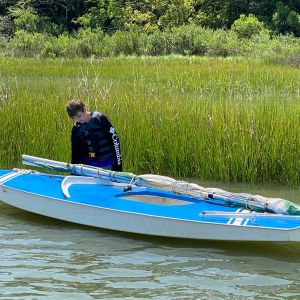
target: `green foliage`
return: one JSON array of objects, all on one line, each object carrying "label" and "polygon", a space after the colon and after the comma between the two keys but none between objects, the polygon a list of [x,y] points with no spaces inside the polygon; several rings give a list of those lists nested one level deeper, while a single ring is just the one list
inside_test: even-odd
[{"label": "green foliage", "polygon": [[229,27],[228,23],[228,19],[227,10],[230,0],[217,0],[213,1],[209,0],[199,0],[201,1],[196,1],[194,22],[200,26],[207,27],[215,29],[220,28],[227,28]]},{"label": "green foliage", "polygon": [[12,9],[10,14],[13,20],[15,30],[24,30],[28,32],[35,33],[33,32],[45,33],[53,35],[58,35],[64,32],[64,29],[62,25],[58,25],[52,22],[51,22],[49,18],[41,15],[38,15],[37,12],[30,7],[25,10],[17,7]]},{"label": "green foliage", "polygon": [[4,49],[5,48],[7,43],[7,39],[1,34],[0,35],[0,49]]},{"label": "green foliage", "polygon": [[277,2],[276,9],[275,13],[273,14],[273,18],[272,18],[275,29],[276,32],[281,33],[287,33],[285,32],[293,33],[295,36],[300,37],[300,14],[290,8],[289,6],[285,5],[281,2]]},{"label": "green foliage", "polygon": [[173,28],[171,32],[172,32],[172,53],[178,54],[187,55],[195,54],[195,38],[198,32],[198,26],[193,25],[191,26],[182,26],[177,28]]},{"label": "green foliage", "polygon": [[101,55],[102,51],[102,44],[105,34],[100,30],[93,30],[89,28],[81,28],[75,36],[67,34],[63,34],[56,37],[52,37],[48,39],[44,46],[41,50],[41,55],[44,57],[66,57],[70,58],[78,56],[85,57],[89,57],[95,55]]},{"label": "green foliage", "polygon": [[[283,0],[279,2],[272,0],[257,0],[253,1],[243,0],[232,1],[228,0],[148,0],[59,0],[53,1],[31,0],[5,0],[0,3],[0,32],[7,37],[12,36],[15,30],[25,30],[29,32],[38,32],[56,36],[64,33],[72,34],[82,28],[96,30],[100,29],[105,33],[112,35],[118,30],[140,32],[150,34],[154,33],[158,30],[165,31],[189,24],[195,24],[202,27],[214,29],[229,29],[237,20],[241,21],[243,14],[257,18],[256,23],[252,20],[248,20],[248,24],[239,25],[238,31],[244,31],[239,34],[246,38],[252,35],[252,31],[258,31],[259,21],[268,29],[281,34],[291,33],[296,36],[300,36],[300,22],[299,17],[300,5],[298,0]],[[240,28],[247,25],[247,30]]]},{"label": "green foliage", "polygon": [[174,28],[171,30],[172,34],[172,53],[180,54],[185,55],[204,55],[207,51],[207,45],[212,35],[211,35],[213,31],[209,29],[205,29],[194,24],[189,25],[184,25],[178,28]]},{"label": "green foliage", "polygon": [[126,7],[125,6],[124,12],[125,20],[124,25],[126,30],[133,31],[137,31],[150,33],[158,29],[158,25],[156,23],[156,17],[154,13],[150,11],[144,12],[142,12],[136,9],[134,9],[130,6]]},{"label": "green foliage", "polygon": [[87,1],[91,6],[87,9],[86,13],[85,13],[77,18],[76,23],[84,27],[89,27],[93,29],[100,28],[108,32],[115,29],[115,28],[119,28],[123,27],[124,20],[123,15],[124,14],[121,0],[97,0],[95,1]]},{"label": "green foliage", "polygon": [[[176,54],[185,55],[220,56],[225,57],[234,56],[257,57],[268,59],[274,57],[273,61],[277,63],[286,63],[292,65],[296,65],[300,46],[300,42],[299,38],[288,36],[276,36],[271,38],[267,30],[263,29],[259,33],[253,34],[247,38],[242,38],[233,30],[224,30],[220,29],[216,30],[200,27],[195,24],[189,24],[163,31],[157,29],[151,33],[147,33],[138,31],[118,31],[110,35],[99,29],[81,28],[77,33],[71,34],[62,34],[56,37],[42,33],[32,33],[22,30],[17,31],[15,35],[8,43],[6,39],[2,39],[2,53],[18,56],[27,56],[40,55],[44,57],[73,57],[77,56],[84,57],[97,56],[95,57],[126,55],[151,55],[156,56]],[[291,59],[282,59],[285,57]]]},{"label": "green foliage", "polygon": [[9,16],[1,16],[0,14],[0,35],[1,35],[8,38],[12,36],[14,32],[14,26],[12,21]]},{"label": "green foliage", "polygon": [[268,23],[271,21],[272,17],[273,14],[276,8],[276,1],[272,0],[254,0],[256,1],[251,1],[251,6],[250,4],[248,12],[258,17],[259,19],[264,21],[264,23]]},{"label": "green foliage", "polygon": [[284,53],[282,54],[278,54],[275,56],[267,58],[266,61],[271,63],[274,64],[288,65],[299,68],[300,66],[300,51],[295,51],[291,53],[284,51]]},{"label": "green foliage", "polygon": [[158,23],[161,28],[171,28],[180,26],[184,24],[188,23],[189,19],[193,16],[194,12],[194,1],[192,0],[173,0],[167,7],[167,8],[164,14],[159,18]]},{"label": "green foliage", "polygon": [[95,8],[91,8],[88,12],[81,16],[77,18],[76,23],[77,24],[81,25],[83,28],[87,28],[89,27],[93,29],[99,27],[97,26],[101,26],[103,23],[100,16],[97,13],[97,9]]},{"label": "green foliage", "polygon": [[18,8],[22,10],[33,9],[38,15],[51,23],[57,24],[59,28],[64,28],[64,30],[70,30],[74,29],[73,19],[81,15],[81,11],[83,7],[84,0],[58,0],[54,1],[32,0],[18,0],[12,8]]},{"label": "green foliage", "polygon": [[28,32],[37,32],[38,24],[39,20],[39,16],[34,12],[32,8],[30,8],[25,10],[19,9],[17,9],[13,11],[14,21],[15,27],[17,31],[20,30],[24,30]]},{"label": "green foliage", "polygon": [[133,31],[131,32],[127,32],[117,31],[114,35],[110,36],[105,36],[103,46],[103,55],[107,56],[130,55],[137,55],[141,54],[140,52],[141,46],[140,48],[141,38],[140,40],[141,35],[137,32]]},{"label": "green foliage", "polygon": [[248,39],[254,35],[256,35],[260,33],[264,30],[264,26],[263,23],[258,20],[255,16],[251,14],[247,16],[243,14],[242,14],[239,19],[234,22],[231,28],[237,35],[240,38],[244,38]]},{"label": "green foliage", "polygon": [[49,39],[50,38],[46,35],[41,33],[33,32],[35,33],[30,33],[24,30],[17,30],[14,36],[7,45],[7,48],[13,52],[16,55],[33,56],[41,53],[42,50]]},{"label": "green foliage", "polygon": [[239,18],[241,14],[249,14],[249,8],[253,6],[253,2],[255,2],[256,1],[251,1],[251,5],[249,0],[236,0],[234,1],[229,1],[227,2],[226,13],[226,19],[227,21],[226,28],[230,28],[232,26],[233,22]]},{"label": "green foliage", "polygon": [[168,55],[172,53],[173,47],[173,37],[170,31],[166,31],[162,32],[163,31],[156,30],[151,34],[147,36],[146,41],[146,45],[144,49],[144,54],[153,56]]},{"label": "green foliage", "polygon": [[73,37],[67,34],[63,34],[61,35],[60,35],[56,38],[52,38],[46,42],[42,50],[41,51],[41,55],[47,57],[66,57],[71,58],[81,54],[77,52],[77,40]]},{"label": "green foliage", "polygon": [[276,38],[277,39],[272,39],[272,54],[265,58],[267,62],[283,65],[288,65],[296,67],[300,67],[300,39],[298,38],[294,38],[293,36],[281,35]]},{"label": "green foliage", "polygon": [[102,30],[98,29],[85,28],[81,28],[76,35],[77,47],[77,54],[83,57],[88,57],[93,55],[97,55],[101,53],[102,45],[105,35]]},{"label": "green foliage", "polygon": [[230,32],[220,29],[214,31],[206,45],[207,49],[205,54],[209,56],[213,56],[218,57],[216,56],[224,57],[238,55],[243,55],[239,50],[239,44],[240,44],[237,40],[235,35]]}]

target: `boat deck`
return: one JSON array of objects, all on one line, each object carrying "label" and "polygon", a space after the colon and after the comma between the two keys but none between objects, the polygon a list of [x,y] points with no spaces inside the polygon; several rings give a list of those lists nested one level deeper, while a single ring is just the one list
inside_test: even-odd
[{"label": "boat deck", "polygon": [[268,214],[256,213],[242,208],[232,207],[221,205],[184,195],[179,195],[166,191],[160,191],[148,188],[140,187],[133,187],[128,192],[124,192],[125,184],[74,184],[69,187],[70,198],[65,196],[62,189],[63,176],[52,175],[40,173],[27,173],[7,171],[0,170],[0,186],[22,191],[26,193],[40,196],[38,201],[43,201],[44,198],[87,206],[94,207],[143,215],[183,220],[251,227],[262,227],[288,229],[294,229],[300,226],[300,217],[294,216],[285,216],[274,214]]}]

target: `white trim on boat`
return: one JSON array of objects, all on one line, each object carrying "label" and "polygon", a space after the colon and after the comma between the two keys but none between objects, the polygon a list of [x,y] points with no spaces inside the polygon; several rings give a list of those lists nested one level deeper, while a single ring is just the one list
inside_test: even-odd
[{"label": "white trim on boat", "polygon": [[4,175],[0,177],[0,186],[14,178],[19,176],[23,174],[15,172],[11,172],[9,173]]}]

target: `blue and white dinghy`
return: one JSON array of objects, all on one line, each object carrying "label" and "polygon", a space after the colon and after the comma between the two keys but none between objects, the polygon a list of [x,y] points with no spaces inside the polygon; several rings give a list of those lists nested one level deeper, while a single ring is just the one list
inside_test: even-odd
[{"label": "blue and white dinghy", "polygon": [[23,155],[23,163],[37,167],[41,167],[57,171],[68,172],[75,175],[65,176],[42,173],[27,169],[0,170],[0,198],[3,202],[24,210],[42,215],[89,226],[133,233],[157,236],[196,239],[238,241],[298,242],[300,242],[300,207],[293,203],[282,199],[265,197],[248,194],[234,194],[218,189],[208,188],[162,176],[154,175],[143,175],[137,176],[131,173],[107,171],[103,169],[82,165],[75,165],[31,156]]}]

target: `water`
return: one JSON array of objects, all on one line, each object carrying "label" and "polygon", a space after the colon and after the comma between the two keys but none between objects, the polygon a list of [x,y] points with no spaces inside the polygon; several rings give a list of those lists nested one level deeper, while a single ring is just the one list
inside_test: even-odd
[{"label": "water", "polygon": [[[300,299],[300,243],[290,245],[286,244],[242,243],[176,240],[141,236],[114,232],[86,227],[31,214],[1,203],[0,205],[0,299],[154,299]],[[270,187],[255,187],[261,194],[275,194],[295,201],[299,200],[299,189],[292,189],[276,186]],[[253,192],[254,187],[242,185],[218,186],[228,190]]]}]

